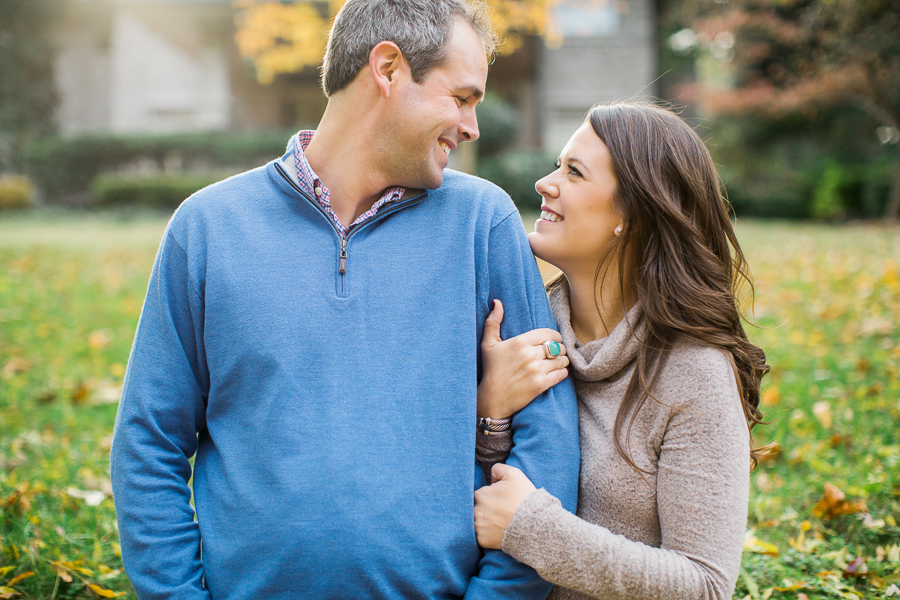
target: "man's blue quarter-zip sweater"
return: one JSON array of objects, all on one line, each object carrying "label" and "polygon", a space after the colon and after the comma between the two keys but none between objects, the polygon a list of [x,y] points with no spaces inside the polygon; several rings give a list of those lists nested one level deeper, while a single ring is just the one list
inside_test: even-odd
[{"label": "man's blue quarter-zip sweater", "polygon": [[[473,490],[485,483],[474,459],[479,342],[492,299],[504,301],[503,337],[554,324],[536,265],[515,207],[500,189],[479,179],[447,170],[441,188],[385,207],[350,233],[345,245],[323,210],[292,184],[286,157],[206,188],[185,201],[172,218],[159,249],[130,358],[114,434],[111,472],[125,568],[140,598],[286,599],[305,598],[542,598],[550,589],[533,571],[499,551],[480,552],[473,529]],[[579,469],[576,404],[571,385],[566,380],[514,417],[515,448],[509,460],[574,511]]]}]

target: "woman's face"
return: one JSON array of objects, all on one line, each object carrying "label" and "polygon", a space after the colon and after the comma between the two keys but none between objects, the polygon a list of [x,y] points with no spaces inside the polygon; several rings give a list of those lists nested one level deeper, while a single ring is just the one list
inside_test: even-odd
[{"label": "woman's face", "polygon": [[569,276],[584,271],[593,276],[599,261],[608,250],[610,243],[615,236],[614,229],[622,223],[622,218],[614,207],[613,198],[616,188],[616,181],[609,152],[606,146],[595,133],[589,123],[584,123],[575,133],[563,149],[555,171],[538,181],[534,187],[543,199],[540,218],[536,222],[534,232],[529,235],[529,242],[535,255],[559,268]]}]

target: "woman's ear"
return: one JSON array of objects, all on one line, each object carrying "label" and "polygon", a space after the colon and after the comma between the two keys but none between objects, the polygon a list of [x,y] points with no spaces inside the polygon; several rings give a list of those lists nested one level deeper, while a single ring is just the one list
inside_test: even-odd
[{"label": "woman's ear", "polygon": [[393,41],[382,41],[372,48],[369,59],[369,68],[374,81],[381,92],[382,97],[388,98],[400,79],[410,74],[409,66],[401,50]]}]

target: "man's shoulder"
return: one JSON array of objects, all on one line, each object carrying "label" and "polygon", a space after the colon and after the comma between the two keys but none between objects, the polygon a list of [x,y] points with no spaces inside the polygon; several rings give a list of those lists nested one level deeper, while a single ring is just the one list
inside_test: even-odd
[{"label": "man's shoulder", "polygon": [[267,166],[262,166],[250,170],[226,177],[195,192],[182,202],[173,216],[173,220],[203,218],[226,211],[248,208],[253,204],[247,200],[270,195],[263,193],[264,189],[269,188],[271,183],[267,170]]},{"label": "man's shoulder", "polygon": [[509,196],[502,188],[491,182],[473,175],[446,168],[442,185],[434,193],[465,193],[479,198],[484,201],[513,206]]},{"label": "man's shoulder", "polygon": [[201,189],[191,195],[185,202],[202,205],[219,202],[228,202],[232,197],[269,184],[269,178],[267,172],[267,165],[265,165],[224,178]]},{"label": "man's shoulder", "polygon": [[438,189],[430,191],[429,195],[445,201],[447,205],[454,206],[464,211],[485,216],[490,214],[490,221],[492,226],[512,215],[519,213],[510,197],[503,189],[491,182],[472,175],[450,169],[445,169],[443,183]]}]

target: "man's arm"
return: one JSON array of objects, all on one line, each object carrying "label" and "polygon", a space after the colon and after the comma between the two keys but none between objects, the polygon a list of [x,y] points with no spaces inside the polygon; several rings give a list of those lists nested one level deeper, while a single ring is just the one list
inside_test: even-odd
[{"label": "man's arm", "polygon": [[168,229],[156,259],[131,354],[117,416],[111,453],[111,477],[125,569],[141,600],[169,598],[208,599],[203,580],[203,568],[200,556],[200,535],[191,504],[191,459],[197,448],[197,432],[205,428],[204,397],[209,386],[202,349],[202,301],[189,279],[187,254]]},{"label": "man's arm", "polygon": [[[513,449],[506,463],[522,469],[538,488],[544,488],[559,499],[567,509],[574,512],[576,505],[580,459],[577,406],[571,381],[566,379],[537,398],[513,418]],[[503,302],[505,312],[501,331],[503,340],[536,328],[555,326],[541,278],[518,214],[514,213],[493,227],[489,240],[487,274],[487,297],[481,298],[481,324],[489,313],[491,301],[496,298]],[[488,550],[482,559],[478,576],[472,579],[466,593],[466,599],[495,598],[544,598],[551,588],[550,584],[540,579],[533,570],[499,551]]]}]

